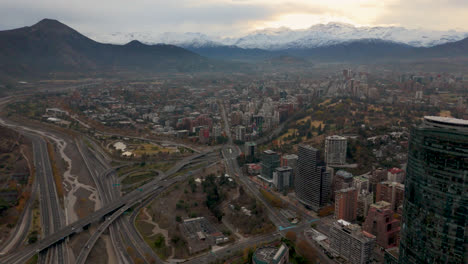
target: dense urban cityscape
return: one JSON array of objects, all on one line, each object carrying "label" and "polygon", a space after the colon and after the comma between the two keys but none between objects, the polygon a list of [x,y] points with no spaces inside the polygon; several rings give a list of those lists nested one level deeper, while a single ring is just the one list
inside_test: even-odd
[{"label": "dense urban cityscape", "polygon": [[[370,38],[356,46],[345,42],[312,48],[303,46],[280,50],[277,41],[271,36],[271,48],[259,48],[250,42],[257,39],[251,35],[237,39],[223,39],[224,46],[203,45],[201,37],[191,48],[182,42],[155,45],[134,40],[124,45],[97,43],[56,20],[46,19],[30,27],[0,31],[0,121],[0,263],[246,263],[263,264],[340,263],[345,264],[468,263],[468,58],[460,53],[468,50],[467,39],[445,40],[432,46],[415,45],[404,51]],[[328,51],[339,57],[344,50],[346,60],[326,57]],[[430,53],[442,46],[446,47],[437,55]],[[381,43],[390,56],[380,54]],[[112,39],[123,35],[114,33]]]}]

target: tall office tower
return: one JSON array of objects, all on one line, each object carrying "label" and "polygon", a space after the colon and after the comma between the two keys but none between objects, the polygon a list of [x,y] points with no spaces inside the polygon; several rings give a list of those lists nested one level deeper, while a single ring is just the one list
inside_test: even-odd
[{"label": "tall office tower", "polygon": [[358,193],[355,187],[350,187],[352,188],[343,189],[335,192],[335,219],[342,219],[346,221],[355,221],[357,216],[357,203]]},{"label": "tall office tower", "polygon": [[326,137],[325,144],[325,160],[328,166],[329,165],[342,165],[346,163],[347,141],[345,137],[334,135],[335,136],[330,136]]},{"label": "tall office tower", "polygon": [[291,184],[292,176],[292,168],[288,166],[282,166],[284,167],[280,167],[276,168],[273,174],[273,181],[275,186],[278,190],[282,191],[288,188],[293,184]]},{"label": "tall office tower", "polygon": [[362,230],[358,225],[354,225],[342,220],[338,220],[331,225],[329,238],[330,242],[330,248],[344,258],[350,263],[355,264],[364,264],[371,263],[372,256],[376,238],[371,234]]},{"label": "tall office tower", "polygon": [[295,186],[294,185],[295,180],[295,176],[297,173],[297,166],[298,156],[294,154],[290,154],[282,156],[281,161],[281,165],[291,167],[292,171],[291,178],[291,187]]},{"label": "tall office tower", "polygon": [[246,127],[242,126],[241,127],[240,125],[235,128],[235,139],[239,141],[244,141],[245,139],[246,131]]},{"label": "tall office tower", "polygon": [[253,159],[255,158],[256,146],[257,146],[255,142],[245,142],[245,148],[244,153],[246,157],[251,157],[249,158]]},{"label": "tall office tower", "polygon": [[386,249],[397,246],[399,241],[400,227],[400,221],[394,217],[394,211],[390,208],[391,206],[388,202],[382,201],[371,205],[368,214],[364,223],[363,224],[363,230],[372,234],[376,236],[376,240],[377,244]]},{"label": "tall office tower", "polygon": [[267,150],[262,153],[261,163],[262,171],[261,175],[265,180],[270,181],[272,182],[273,178],[273,174],[274,170],[278,167],[280,167],[280,159],[279,155],[275,152],[271,150]]},{"label": "tall office tower", "polygon": [[387,170],[381,169],[383,168],[379,168],[377,169],[372,171],[372,173],[369,180],[370,182],[370,192],[371,192],[375,193],[376,191],[377,184],[383,181],[386,181],[387,179]]},{"label": "tall office tower", "polygon": [[305,145],[300,145],[298,149],[298,168],[297,173],[295,176],[295,188],[296,196],[300,202],[316,211],[317,211],[328,202],[330,191],[330,180],[329,173],[327,173],[325,165],[320,160],[319,151],[311,146]]},{"label": "tall office tower", "polygon": [[401,234],[399,263],[467,263],[468,255],[468,202],[468,120],[438,117],[425,117],[422,125],[412,128],[409,149],[403,209],[403,221]]}]

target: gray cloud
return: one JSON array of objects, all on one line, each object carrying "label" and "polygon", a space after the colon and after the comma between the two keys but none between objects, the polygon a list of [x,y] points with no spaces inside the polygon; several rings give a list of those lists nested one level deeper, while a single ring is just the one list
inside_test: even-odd
[{"label": "gray cloud", "polygon": [[[288,13],[331,14],[349,18],[349,10],[341,9],[336,4],[332,7],[324,7],[321,1],[314,2],[296,1],[290,0],[265,2],[241,0],[104,0],[0,0],[0,30],[31,25],[44,18],[52,18],[57,19],[83,32],[105,33],[119,31],[125,32],[136,31],[157,31],[161,32],[174,31],[180,32],[193,31],[207,33],[221,33],[232,35],[243,33],[250,30],[253,23],[273,20],[280,15]],[[468,30],[468,25],[461,20],[466,20],[468,5],[468,0],[401,0],[386,6],[383,14],[375,19],[374,24],[401,24],[402,26],[447,29],[459,27]]]},{"label": "gray cloud", "polygon": [[453,29],[468,30],[468,25],[466,22],[468,15],[468,0],[399,0],[386,6],[384,13],[375,20],[375,23],[388,24],[398,24],[409,27],[418,27],[431,29],[448,30]]}]

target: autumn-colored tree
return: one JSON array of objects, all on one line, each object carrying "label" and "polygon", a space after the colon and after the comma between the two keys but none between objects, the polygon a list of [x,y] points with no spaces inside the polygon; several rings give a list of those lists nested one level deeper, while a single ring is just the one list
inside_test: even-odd
[{"label": "autumn-colored tree", "polygon": [[296,232],[292,231],[288,231],[285,236],[286,238],[287,239],[293,242],[296,242],[297,236]]},{"label": "autumn-colored tree", "polygon": [[297,248],[297,252],[306,259],[307,259],[309,263],[316,263],[316,261],[318,258],[317,252],[316,249],[311,246],[308,242],[304,240],[301,240],[296,244]]}]

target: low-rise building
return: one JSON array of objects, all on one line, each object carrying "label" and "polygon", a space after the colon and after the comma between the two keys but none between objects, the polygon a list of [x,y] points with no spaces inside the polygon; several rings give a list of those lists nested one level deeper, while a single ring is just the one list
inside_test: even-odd
[{"label": "low-rise building", "polygon": [[284,244],[281,244],[279,247],[269,246],[262,247],[256,250],[253,255],[252,258],[252,262],[255,264],[288,264],[289,262],[289,251],[288,247]]}]

